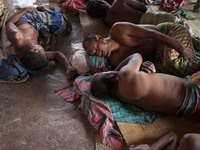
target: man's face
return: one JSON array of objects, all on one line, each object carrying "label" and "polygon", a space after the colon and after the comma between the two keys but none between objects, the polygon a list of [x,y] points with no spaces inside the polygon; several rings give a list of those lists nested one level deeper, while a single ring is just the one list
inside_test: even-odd
[{"label": "man's face", "polygon": [[39,52],[45,56],[46,58],[46,53],[43,47],[39,45],[35,45],[33,49],[30,51],[33,51],[35,53],[39,53]]},{"label": "man's face", "polygon": [[109,44],[102,38],[98,38],[98,39],[90,41],[86,41],[84,45],[84,47],[86,51],[89,55],[104,56],[105,56],[109,57],[110,55]]}]

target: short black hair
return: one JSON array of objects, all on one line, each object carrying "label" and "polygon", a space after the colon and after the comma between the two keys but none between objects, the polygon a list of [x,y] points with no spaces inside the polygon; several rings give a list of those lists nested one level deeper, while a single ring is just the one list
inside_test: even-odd
[{"label": "short black hair", "polygon": [[103,73],[96,73],[96,75],[95,73],[91,79],[90,83],[91,91],[92,95],[98,98],[108,98],[112,97],[112,90],[111,92],[112,87],[111,86],[113,85],[110,80],[107,79]]},{"label": "short black hair", "polygon": [[89,0],[89,2],[87,2],[86,9],[87,14],[92,17],[95,18],[97,18],[104,17],[107,9],[108,9],[108,6],[102,3],[100,3],[98,2],[102,0]]},{"label": "short black hair", "polygon": [[25,67],[29,69],[30,70],[34,71],[39,70],[45,68],[48,64],[49,62],[47,58],[40,52],[36,53],[32,51],[27,50],[27,51],[24,52],[22,56],[21,61]]},{"label": "short black hair", "polygon": [[82,42],[82,45],[84,49],[85,42],[88,41],[96,41],[97,39],[96,38],[96,34],[92,33],[91,34],[87,34],[84,38]]}]

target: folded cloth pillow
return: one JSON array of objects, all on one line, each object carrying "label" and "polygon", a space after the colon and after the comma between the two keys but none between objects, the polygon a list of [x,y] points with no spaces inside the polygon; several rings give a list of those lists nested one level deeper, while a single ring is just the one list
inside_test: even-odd
[{"label": "folded cloth pillow", "polygon": [[72,43],[72,47],[73,53],[70,57],[69,60],[72,66],[76,69],[78,74],[81,75],[87,73],[89,70],[90,72],[90,67],[88,55],[82,46],[82,43]]}]

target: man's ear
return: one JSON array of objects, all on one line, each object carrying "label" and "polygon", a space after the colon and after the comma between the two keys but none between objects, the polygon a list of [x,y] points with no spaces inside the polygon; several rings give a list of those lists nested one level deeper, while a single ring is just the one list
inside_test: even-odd
[{"label": "man's ear", "polygon": [[116,74],[110,73],[109,74],[105,74],[105,78],[106,78],[110,80],[115,80],[116,78]]},{"label": "man's ear", "polygon": [[96,35],[96,39],[99,40],[99,39],[103,39],[104,38],[100,35]]}]

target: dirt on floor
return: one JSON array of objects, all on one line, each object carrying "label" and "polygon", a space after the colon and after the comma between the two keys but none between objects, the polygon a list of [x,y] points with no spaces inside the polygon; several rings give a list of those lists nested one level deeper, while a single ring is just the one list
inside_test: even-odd
[{"label": "dirt on floor", "polygon": [[[0,149],[3,150],[94,150],[94,137],[92,128],[84,115],[78,108],[80,101],[72,102],[67,102],[57,95],[55,94],[55,90],[63,88],[70,85],[72,81],[68,81],[66,77],[64,68],[57,63],[54,67],[41,71],[38,77],[31,76],[26,82],[18,84],[10,84],[0,83]],[[82,41],[80,22],[77,14],[67,16],[72,24],[73,29],[71,33],[67,35],[60,35],[56,37],[56,41],[55,50],[60,50],[68,57],[72,54],[71,45],[72,42],[76,43]],[[54,1],[42,0],[35,2],[35,0],[5,0],[5,4],[7,5],[9,10],[11,10],[17,5],[24,5],[36,5],[47,4],[53,6],[58,6]],[[59,7],[55,8],[59,10]]]}]

